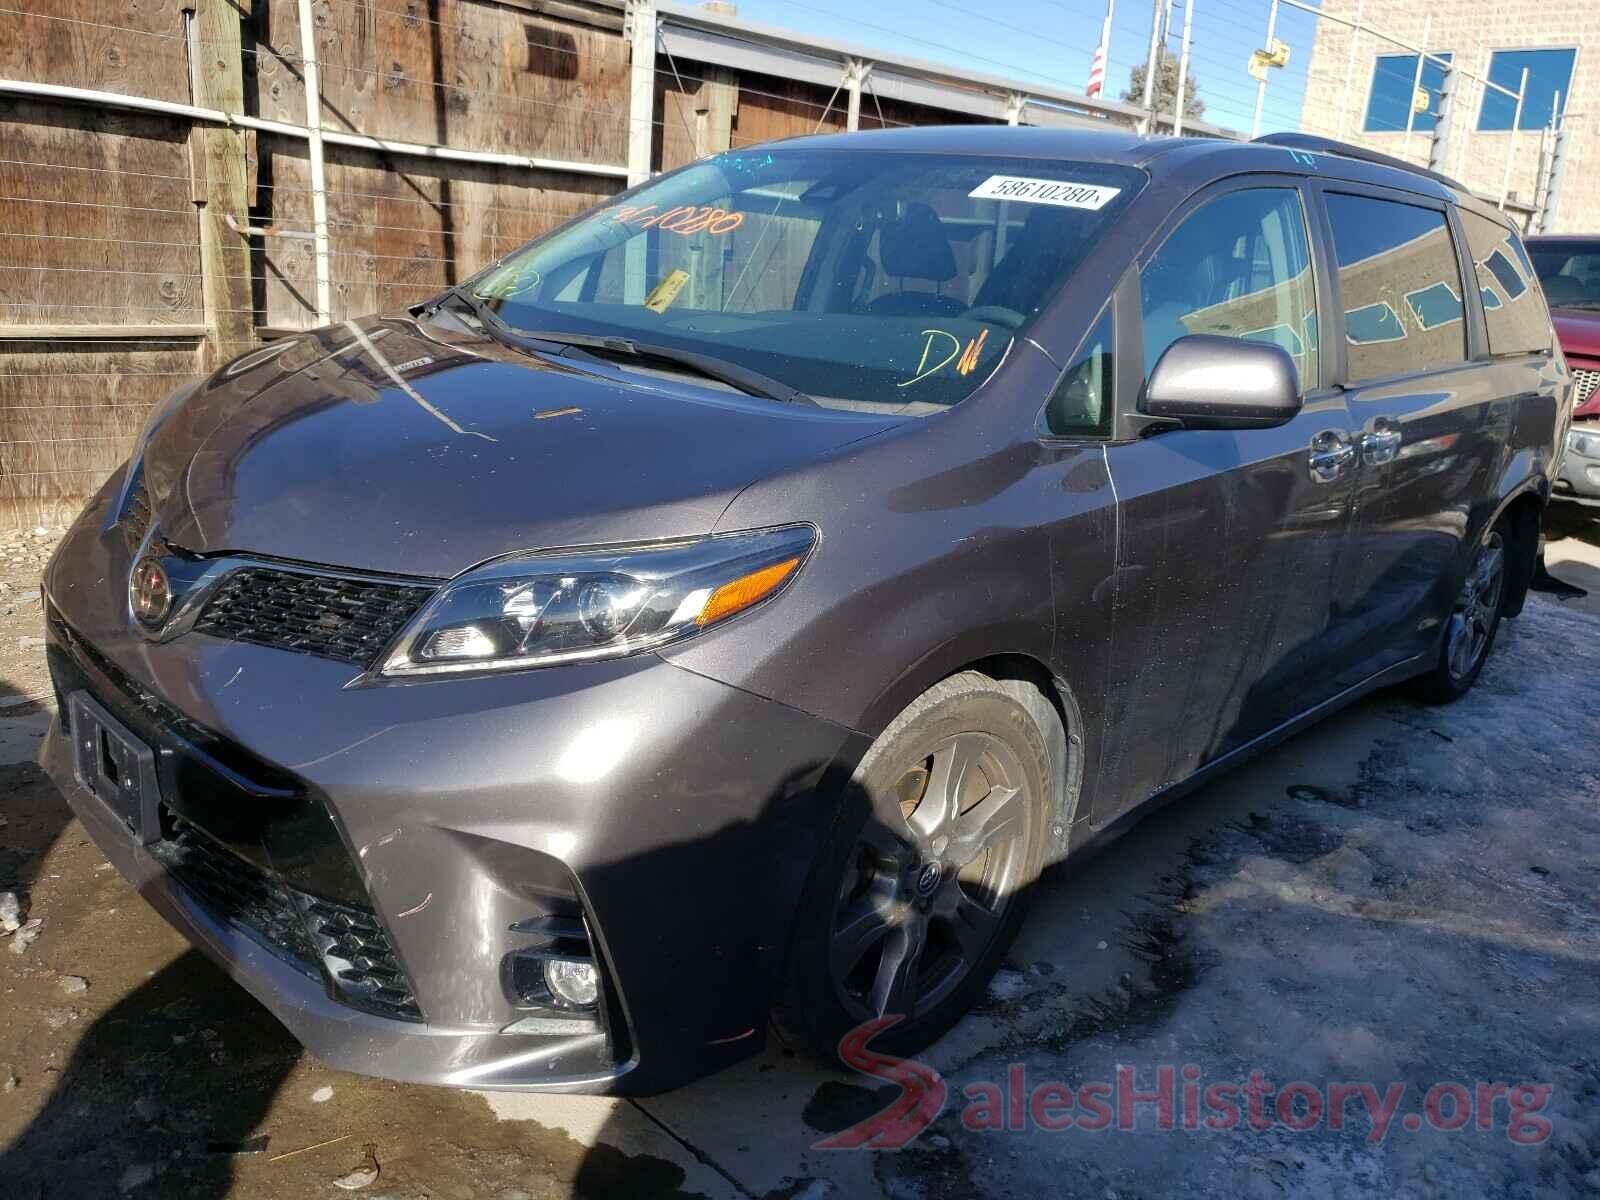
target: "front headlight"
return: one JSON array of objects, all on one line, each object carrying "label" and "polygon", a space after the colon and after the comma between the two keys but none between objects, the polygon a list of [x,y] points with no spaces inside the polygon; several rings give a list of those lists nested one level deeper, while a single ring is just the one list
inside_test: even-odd
[{"label": "front headlight", "polygon": [[495,560],[452,581],[414,618],[379,668],[379,675],[394,677],[522,668],[625,655],[656,647],[721,622],[772,596],[793,577],[814,545],[815,533],[808,525],[709,537],[666,545],[621,547],[607,550],[521,554]]},{"label": "front headlight", "polygon": [[1600,457],[1600,434],[1573,429],[1568,432],[1567,439],[1567,448],[1574,453],[1586,457]]}]

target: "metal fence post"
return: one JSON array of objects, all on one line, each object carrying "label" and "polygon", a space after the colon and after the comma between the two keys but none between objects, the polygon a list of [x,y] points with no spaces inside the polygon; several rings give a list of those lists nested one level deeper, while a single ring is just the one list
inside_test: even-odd
[{"label": "metal fence post", "polygon": [[627,15],[630,38],[630,63],[628,149],[628,186],[633,187],[646,181],[652,173],[652,154],[654,127],[657,18],[654,0],[629,0]]},{"label": "metal fence post", "polygon": [[847,120],[846,129],[851,132],[859,130],[862,87],[870,65],[855,59],[847,60],[845,71],[845,81],[847,88]]},{"label": "metal fence post", "polygon": [[1556,133],[1550,161],[1549,180],[1546,188],[1542,207],[1539,213],[1539,228],[1542,233],[1554,233],[1561,188],[1569,155],[1568,137],[1570,132],[1563,118]]},{"label": "metal fence post", "polygon": [[1441,173],[1446,172],[1447,168],[1454,107],[1454,92],[1459,78],[1453,60],[1445,69],[1440,89],[1438,109],[1431,141],[1428,162],[1429,169]]},{"label": "metal fence post", "polygon": [[298,0],[298,17],[301,39],[302,67],[307,127],[314,243],[316,307],[319,325],[331,322],[331,288],[330,249],[327,219],[327,195],[324,150],[320,111],[320,73],[315,23],[313,19],[311,0]]},{"label": "metal fence post", "polygon": [[1415,102],[1415,93],[1420,90],[1423,71],[1427,60],[1426,49],[1431,31],[1431,14],[1425,16],[1422,40],[1418,47],[1416,68],[1414,73],[1412,93],[1408,98],[1408,112],[1406,128],[1406,134],[1401,157],[1409,159],[1409,151],[1413,132],[1416,113]]},{"label": "metal fence post", "polygon": [[1498,207],[1503,211],[1509,197],[1510,183],[1526,89],[1528,70],[1525,66],[1521,74],[1503,174],[1500,196]]},{"label": "metal fence post", "polygon": [[1340,137],[1344,139],[1348,130],[1348,112],[1354,64],[1358,42],[1363,29],[1364,0],[1358,0],[1355,20],[1351,28],[1346,60],[1344,80],[1340,108]]}]

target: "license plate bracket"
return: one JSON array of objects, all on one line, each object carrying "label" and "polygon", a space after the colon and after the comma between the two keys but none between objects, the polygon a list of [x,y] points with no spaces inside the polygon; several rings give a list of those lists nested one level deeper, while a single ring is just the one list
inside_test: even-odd
[{"label": "license plate bracket", "polygon": [[89,695],[80,691],[68,697],[73,746],[73,761],[77,780],[100,800],[141,845],[159,840],[159,788],[154,751]]}]

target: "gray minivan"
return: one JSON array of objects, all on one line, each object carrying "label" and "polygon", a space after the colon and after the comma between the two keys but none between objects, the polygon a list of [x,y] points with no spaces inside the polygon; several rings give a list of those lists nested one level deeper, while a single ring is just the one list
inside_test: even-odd
[{"label": "gray minivan", "polygon": [[355,1071],[458,1086],[652,1092],[756,1052],[771,1022],[824,1056],[869,1022],[892,1052],[926,1045],[970,1007],[1006,951],[1040,870],[1366,692],[1403,681],[1434,702],[1458,698],[1480,673],[1500,620],[1521,609],[1566,426],[1570,380],[1524,246],[1504,216],[1448,180],[1333,143],[1285,135],[1248,144],[1022,128],[905,129],[740,148],[657,178],[582,215],[424,305],[273,341],[165,403],[59,548],[45,579],[49,660],[61,708],[47,760],[87,830],[143,894],[325,1061]]}]

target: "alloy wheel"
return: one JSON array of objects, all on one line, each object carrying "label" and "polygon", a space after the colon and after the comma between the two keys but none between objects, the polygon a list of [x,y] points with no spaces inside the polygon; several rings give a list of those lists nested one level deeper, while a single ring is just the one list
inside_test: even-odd
[{"label": "alloy wheel", "polygon": [[1501,534],[1494,530],[1484,542],[1462,585],[1451,614],[1447,634],[1446,663],[1452,679],[1458,681],[1465,679],[1479,666],[1491,640],[1501,604],[1505,570],[1505,543]]},{"label": "alloy wheel", "polygon": [[858,1019],[894,1014],[910,1019],[935,1007],[961,983],[992,946],[1023,877],[1031,835],[1025,775],[1015,752],[998,738],[977,731],[944,738],[927,757],[908,766],[866,824],[835,904],[829,958],[836,993]]}]

